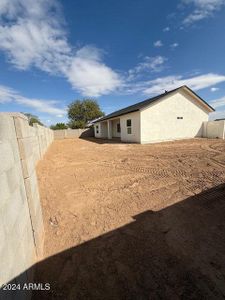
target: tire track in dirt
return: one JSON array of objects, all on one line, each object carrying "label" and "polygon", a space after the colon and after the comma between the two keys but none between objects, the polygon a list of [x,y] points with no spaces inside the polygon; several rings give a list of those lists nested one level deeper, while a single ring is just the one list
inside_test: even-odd
[{"label": "tire track in dirt", "polygon": [[175,177],[180,176],[185,177],[187,176],[187,172],[185,170],[179,169],[171,170],[167,170],[163,168],[148,168],[134,165],[126,164],[123,165],[114,163],[111,163],[107,162],[109,163],[100,164],[101,166],[118,169],[119,170],[124,170],[138,173],[142,173],[151,175],[154,177],[152,178],[157,177],[157,179],[171,177],[171,176]]},{"label": "tire track in dirt", "polygon": [[201,149],[205,151],[205,150],[210,152],[211,153],[215,153],[215,155],[209,159],[213,160],[211,161],[214,163],[218,166],[223,167],[221,168],[225,168],[225,160],[224,163],[220,161],[218,161],[218,157],[219,157],[224,154],[223,153],[222,151],[214,149],[218,146],[221,146],[221,143],[217,143],[213,145],[208,144],[210,145],[201,145]]},{"label": "tire track in dirt", "polygon": [[[185,185],[185,190],[189,193],[194,194],[196,193],[193,189],[197,191],[202,188],[207,187],[208,183],[204,186],[202,182],[199,187],[196,182],[200,179],[198,174],[194,175],[190,172],[188,172],[182,169],[167,170],[162,168],[163,169],[157,168],[149,168],[136,166],[129,164],[124,164],[122,165],[117,163],[111,163],[107,162],[104,166],[117,169],[120,170],[130,171],[131,172],[147,174],[148,175],[140,180],[144,180],[151,177],[151,178],[159,180],[164,180],[168,178],[168,179],[172,177],[176,179],[178,183],[178,181],[183,182],[184,187]],[[213,177],[214,178],[218,178],[225,177],[225,170],[216,170],[210,171],[200,170],[199,174],[200,173],[202,177],[202,181],[208,182],[212,182]],[[186,180],[188,177],[191,181],[188,185],[186,181]],[[122,192],[125,187],[124,187],[120,189]],[[223,164],[222,167],[224,168]]]}]

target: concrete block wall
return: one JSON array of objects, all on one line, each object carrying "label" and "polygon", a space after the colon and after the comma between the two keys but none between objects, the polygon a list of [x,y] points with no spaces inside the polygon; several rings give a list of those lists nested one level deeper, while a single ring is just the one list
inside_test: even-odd
[{"label": "concrete block wall", "polygon": [[37,125],[33,127],[29,126],[27,118],[24,115],[15,113],[0,113],[0,153],[1,157],[0,168],[0,263],[0,285],[14,280],[18,283],[18,276],[23,273],[23,280],[27,281],[31,281],[31,272],[26,271],[35,263],[36,259],[42,255],[44,232],[41,205],[39,196],[38,185],[35,169],[38,160],[42,158],[46,150],[53,140],[53,133],[50,129]]},{"label": "concrete block wall", "polygon": [[203,125],[203,137],[210,138],[216,138],[225,139],[225,121],[221,120],[222,121],[212,121],[204,122]]},{"label": "concrete block wall", "polygon": [[54,139],[70,139],[82,137],[93,137],[94,135],[94,133],[93,128],[88,128],[84,129],[70,129],[54,130]]},{"label": "concrete block wall", "polygon": [[41,126],[38,124],[34,124],[34,128],[36,129],[36,134],[38,138],[38,140],[40,156],[42,158],[47,149],[50,143],[51,144],[53,142],[54,138],[54,134],[52,130],[48,128]]},{"label": "concrete block wall", "polygon": [[[1,157],[0,170],[0,258],[0,286],[5,283],[11,280],[16,276],[31,266],[35,252],[34,242],[28,205],[26,198],[26,193],[22,171],[21,162],[14,121],[13,117],[6,115],[0,115],[0,153]],[[23,250],[26,246],[26,251]]]}]

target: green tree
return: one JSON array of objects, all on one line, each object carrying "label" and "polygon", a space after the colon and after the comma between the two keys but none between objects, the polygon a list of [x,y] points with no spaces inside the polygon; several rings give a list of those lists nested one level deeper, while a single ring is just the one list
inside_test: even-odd
[{"label": "green tree", "polygon": [[78,128],[85,128],[87,122],[100,117],[105,115],[104,114],[101,110],[96,100],[90,99],[85,99],[81,100],[77,100],[68,105],[68,115],[69,121],[68,126],[73,129]]},{"label": "green tree", "polygon": [[53,130],[67,129],[69,127],[64,123],[56,123],[55,125],[51,125],[50,128]]},{"label": "green tree", "polygon": [[40,120],[38,116],[28,113],[22,113],[27,116],[28,120],[30,126],[33,126],[34,123],[38,123],[38,124],[43,126],[43,125]]},{"label": "green tree", "polygon": [[82,120],[72,120],[68,122],[68,124],[69,128],[74,129],[85,128],[86,122]]}]

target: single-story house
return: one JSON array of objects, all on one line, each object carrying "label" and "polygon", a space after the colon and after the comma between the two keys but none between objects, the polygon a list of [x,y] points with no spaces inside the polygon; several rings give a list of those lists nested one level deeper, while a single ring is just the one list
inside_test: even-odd
[{"label": "single-story house", "polygon": [[111,113],[94,122],[94,132],[96,138],[110,139],[117,138],[125,142],[148,143],[161,141],[181,139],[199,137],[203,137],[203,122],[208,121],[209,113],[215,110],[187,86],[182,86],[154,97]]}]

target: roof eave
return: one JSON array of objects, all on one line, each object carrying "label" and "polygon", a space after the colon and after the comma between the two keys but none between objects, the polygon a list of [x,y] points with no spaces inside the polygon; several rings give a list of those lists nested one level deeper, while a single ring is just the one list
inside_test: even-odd
[{"label": "roof eave", "polygon": [[141,110],[139,109],[135,109],[133,110],[128,112],[122,113],[113,117],[111,117],[103,118],[92,123],[95,123],[102,122],[112,119],[116,119],[116,118],[121,116],[124,115],[132,113]]},{"label": "roof eave", "polygon": [[103,119],[96,120],[93,124],[100,122],[106,121],[112,119],[119,117],[123,115],[129,114],[136,111],[140,111],[142,109],[146,106],[150,105],[154,102],[155,102],[161,99],[170,94],[177,92],[178,90],[185,89],[191,94],[195,96],[198,100],[200,100],[203,105],[208,108],[209,112],[213,112],[216,110],[211,106],[197,94],[187,86],[185,85],[184,85],[172,90],[167,92],[167,93],[160,95],[160,97],[152,101],[152,103],[146,104],[146,105],[137,109],[131,110],[132,111],[122,113],[115,116],[108,116],[101,118]]},{"label": "roof eave", "polygon": [[210,109],[212,113],[213,112],[216,110],[211,106],[203,99],[196,93],[187,86],[185,85],[180,88],[184,88],[186,89],[195,96],[199,99],[205,104],[205,106],[209,108],[209,111]]}]

